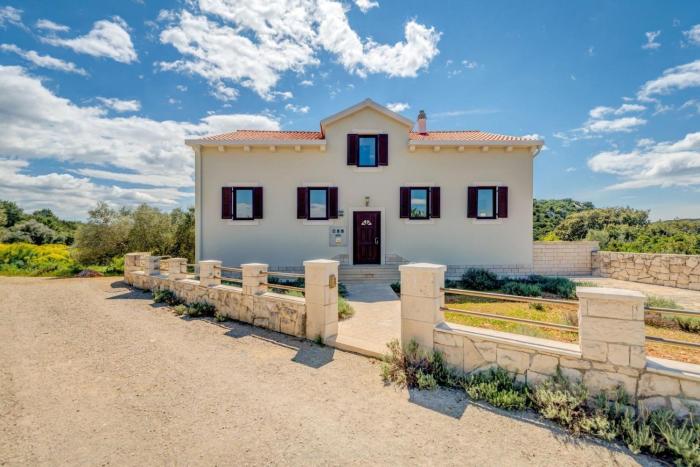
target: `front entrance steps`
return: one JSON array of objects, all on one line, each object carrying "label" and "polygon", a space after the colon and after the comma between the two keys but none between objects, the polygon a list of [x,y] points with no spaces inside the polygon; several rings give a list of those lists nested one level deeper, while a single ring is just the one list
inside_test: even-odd
[{"label": "front entrance steps", "polygon": [[389,284],[400,280],[400,274],[398,268],[399,264],[391,264],[387,265],[340,265],[339,272],[339,281],[345,284],[361,283],[372,282]]}]

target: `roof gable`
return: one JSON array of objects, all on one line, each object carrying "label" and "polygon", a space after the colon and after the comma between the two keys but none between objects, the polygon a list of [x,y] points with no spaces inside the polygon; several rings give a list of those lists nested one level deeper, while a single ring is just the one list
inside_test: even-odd
[{"label": "roof gable", "polygon": [[410,129],[413,125],[413,121],[397,113],[392,111],[368,98],[359,103],[343,110],[320,121],[321,133],[324,134],[327,127],[338,121],[366,108],[370,108],[382,114],[391,119],[396,121]]}]

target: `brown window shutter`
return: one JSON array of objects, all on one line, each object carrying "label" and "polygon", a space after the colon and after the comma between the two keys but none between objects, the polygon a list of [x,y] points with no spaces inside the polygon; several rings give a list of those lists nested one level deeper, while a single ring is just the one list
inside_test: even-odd
[{"label": "brown window shutter", "polygon": [[329,219],[338,219],[338,187],[330,187],[328,190],[328,197],[329,197],[328,201]]},{"label": "brown window shutter", "polygon": [[263,219],[263,187],[253,187],[253,219]]},{"label": "brown window shutter", "polygon": [[508,218],[508,187],[497,187],[497,218]]},{"label": "brown window shutter", "polygon": [[388,150],[388,134],[379,134],[377,138],[378,142],[378,166],[388,166],[388,156],[389,158]]},{"label": "brown window shutter", "polygon": [[306,219],[308,216],[308,188],[304,187],[297,187],[297,219]]},{"label": "brown window shutter", "polygon": [[477,187],[468,187],[467,198],[467,218],[477,218]]},{"label": "brown window shutter", "polygon": [[221,219],[231,219],[233,215],[232,210],[232,187],[222,187],[222,206]]},{"label": "brown window shutter", "polygon": [[400,187],[400,218],[410,218],[410,187]]},{"label": "brown window shutter", "polygon": [[358,161],[358,146],[359,138],[357,134],[347,134],[347,165],[357,165]]},{"label": "brown window shutter", "polygon": [[429,217],[434,218],[440,218],[440,205],[441,201],[440,196],[440,187],[432,187],[429,194],[430,200],[430,213]]}]

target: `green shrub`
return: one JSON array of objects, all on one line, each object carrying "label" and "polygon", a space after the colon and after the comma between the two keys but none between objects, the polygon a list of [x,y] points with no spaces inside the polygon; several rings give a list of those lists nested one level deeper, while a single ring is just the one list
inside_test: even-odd
[{"label": "green shrub", "polygon": [[679,316],[674,318],[674,319],[681,329],[684,331],[692,333],[700,333],[700,319],[689,317],[681,317]]},{"label": "green shrub", "polygon": [[124,256],[114,256],[108,264],[105,269],[105,274],[123,274],[124,270]]},{"label": "green shrub", "polygon": [[673,300],[669,298],[662,297],[656,296],[648,296],[645,302],[645,306],[650,307],[662,308],[677,309],[681,309],[681,307]]},{"label": "green shrub", "polygon": [[204,302],[197,302],[190,304],[187,308],[187,316],[192,317],[210,317],[214,316],[216,310],[214,306],[208,303]]},{"label": "green shrub", "polygon": [[187,314],[188,308],[186,305],[182,304],[174,306],[173,310],[176,315],[181,316]]},{"label": "green shrub", "polygon": [[217,322],[224,322],[229,320],[229,317],[226,315],[218,311],[217,310],[214,314],[214,317]]},{"label": "green shrub", "polygon": [[498,289],[500,282],[497,275],[492,272],[485,269],[469,268],[463,275],[460,282],[462,287],[465,289],[482,291]]},{"label": "green shrub", "polygon": [[542,291],[552,294],[564,299],[572,299],[576,297],[575,290],[576,292],[576,283],[565,277],[558,277],[535,275],[530,275],[527,281],[540,287]]},{"label": "green shrub", "polygon": [[504,284],[503,285],[500,290],[503,293],[511,295],[538,297],[542,296],[542,289],[538,285],[524,282],[509,281]]},{"label": "green shrub", "polygon": [[558,370],[557,374],[536,387],[531,396],[531,400],[535,408],[543,417],[559,423],[571,430],[575,432],[579,432],[581,428],[580,421],[585,415],[586,403],[588,392],[584,386],[580,384],[573,384],[566,379]]},{"label": "green shrub", "polygon": [[338,301],[338,318],[341,320],[346,319],[354,315],[354,310],[350,304],[349,304],[345,298],[339,296]]},{"label": "green shrub", "polygon": [[338,293],[339,297],[346,298],[348,294],[346,285],[343,283],[338,283]]},{"label": "green shrub", "polygon": [[0,274],[5,275],[48,276],[70,276],[80,271],[81,267],[71,257],[69,247],[60,244],[44,245],[34,245],[26,243],[16,243],[12,244],[0,244]]},{"label": "green shrub", "polygon": [[487,371],[475,373],[467,377],[463,383],[463,387],[469,397],[476,400],[485,400],[494,406],[508,410],[523,410],[527,407],[528,399],[528,390],[526,386],[515,381],[515,377],[511,376],[507,371],[499,368],[494,368]]},{"label": "green shrub", "polygon": [[157,289],[153,291],[153,298],[154,302],[159,303],[164,303],[170,306],[175,306],[181,304],[182,302],[176,295],[175,293],[167,289]]},{"label": "green shrub", "polygon": [[401,387],[425,389],[432,389],[438,386],[456,387],[459,383],[458,378],[454,372],[448,367],[443,354],[438,351],[428,352],[421,348],[415,340],[411,340],[406,347],[402,348],[398,340],[394,339],[387,344],[389,351],[385,356],[381,367],[383,380],[387,383],[394,383]]},{"label": "green shrub", "polygon": [[393,282],[395,283],[391,283],[390,286],[392,289],[396,294],[400,294],[401,290],[401,283],[399,282]]},{"label": "green shrub", "polygon": [[532,310],[537,311],[543,312],[547,310],[548,308],[545,304],[541,303],[529,303],[528,308]]}]

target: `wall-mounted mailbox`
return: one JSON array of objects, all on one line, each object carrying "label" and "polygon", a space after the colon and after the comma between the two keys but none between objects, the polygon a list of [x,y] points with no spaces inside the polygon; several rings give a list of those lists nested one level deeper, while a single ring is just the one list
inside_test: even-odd
[{"label": "wall-mounted mailbox", "polygon": [[347,245],[347,237],[346,228],[342,226],[331,226],[329,229],[329,246],[334,247],[341,247]]}]

